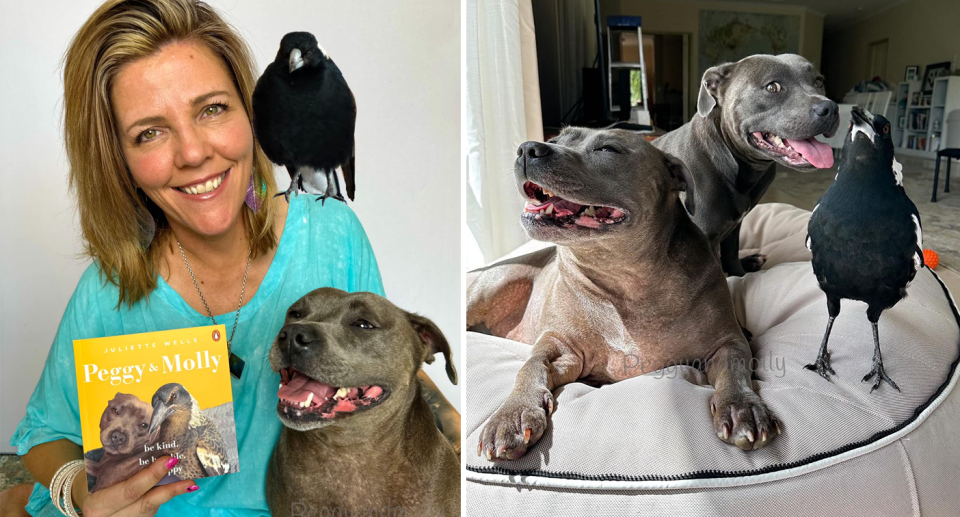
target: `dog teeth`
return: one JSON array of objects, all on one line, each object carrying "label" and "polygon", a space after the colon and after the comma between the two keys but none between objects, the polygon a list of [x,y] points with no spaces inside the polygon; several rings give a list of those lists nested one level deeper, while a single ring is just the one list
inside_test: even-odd
[{"label": "dog teeth", "polygon": [[552,215],[554,211],[554,206],[553,204],[549,204],[545,211],[546,215]]},{"label": "dog teeth", "polygon": [[349,391],[349,389],[345,387],[340,387],[337,391],[334,397],[334,399],[339,399],[346,398]]},{"label": "dog teeth", "polygon": [[543,190],[544,194],[545,194],[550,197],[555,197],[555,194],[551,191],[547,189],[544,188]]},{"label": "dog teeth", "polygon": [[313,392],[309,393],[308,398],[306,402],[304,407],[309,407],[311,404],[314,396]]},{"label": "dog teeth", "polygon": [[777,135],[773,135],[772,137],[772,141],[779,147],[783,147],[784,145],[781,138]]},{"label": "dog teeth", "polygon": [[596,211],[594,206],[589,206],[584,212],[584,214],[591,217],[595,217],[595,215]]}]

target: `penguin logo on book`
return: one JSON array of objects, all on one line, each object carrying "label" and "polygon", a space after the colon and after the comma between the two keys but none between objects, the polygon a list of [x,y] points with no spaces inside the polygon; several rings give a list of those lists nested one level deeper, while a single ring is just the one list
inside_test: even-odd
[{"label": "penguin logo on book", "polygon": [[215,329],[212,334],[212,337],[215,342],[218,342],[220,339],[220,335],[219,330]]}]

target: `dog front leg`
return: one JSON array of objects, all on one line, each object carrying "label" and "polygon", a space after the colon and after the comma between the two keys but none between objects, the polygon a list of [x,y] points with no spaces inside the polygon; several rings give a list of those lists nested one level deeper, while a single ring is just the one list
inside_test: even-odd
[{"label": "dog front leg", "polygon": [[741,264],[739,256],[739,236],[740,224],[738,224],[735,229],[728,234],[720,243],[720,260],[723,272],[730,276],[744,276],[746,272]]},{"label": "dog front leg", "polygon": [[533,347],[531,356],[519,371],[514,388],[500,408],[493,415],[482,430],[477,453],[492,461],[514,460],[524,455],[541,437],[546,429],[549,417],[554,409],[553,389],[575,381],[580,377],[583,365],[583,358],[556,336],[547,333],[542,336]]},{"label": "dog front leg", "polygon": [[706,372],[709,380],[716,390],[710,402],[710,408],[716,433],[722,441],[732,444],[743,450],[754,450],[764,447],[780,434],[780,424],[753,389],[751,367],[752,354],[748,344],[744,341],[735,341],[721,347],[708,362]]}]

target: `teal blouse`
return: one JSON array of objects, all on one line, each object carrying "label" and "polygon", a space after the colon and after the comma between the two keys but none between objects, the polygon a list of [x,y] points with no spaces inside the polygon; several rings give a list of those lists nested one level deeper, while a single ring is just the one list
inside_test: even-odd
[{"label": "teal blouse", "polygon": [[[287,308],[306,293],[321,287],[335,287],[349,292],[368,291],[383,295],[382,281],[372,249],[361,224],[352,210],[338,200],[324,206],[312,196],[302,195],[291,199],[285,225],[273,262],[253,298],[242,308],[232,348],[246,363],[241,380],[231,377],[235,412],[240,472],[196,481],[201,490],[178,496],[161,506],[157,516],[268,516],[265,494],[265,478],[268,461],[282,425],[275,413],[279,375],[270,370],[269,350],[284,321]],[[210,316],[196,312],[159,276],[157,289],[131,308],[117,308],[118,288],[100,280],[96,264],[92,264],[83,274],[63,316],[36,389],[30,399],[25,416],[10,442],[22,456],[35,445],[63,438],[82,444],[72,340],[210,325]],[[37,483],[26,508],[32,516],[62,517],[51,502],[49,490]],[[235,313],[215,316],[230,332]]]}]

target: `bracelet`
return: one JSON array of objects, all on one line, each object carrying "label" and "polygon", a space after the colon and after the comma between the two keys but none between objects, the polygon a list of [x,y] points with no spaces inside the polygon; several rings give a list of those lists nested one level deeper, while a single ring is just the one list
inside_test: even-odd
[{"label": "bracelet", "polygon": [[56,508],[63,514],[68,517],[79,517],[78,513],[75,509],[71,497],[72,485],[75,478],[80,471],[84,470],[84,460],[74,460],[65,464],[58,469],[51,480],[50,487],[51,500]]}]

